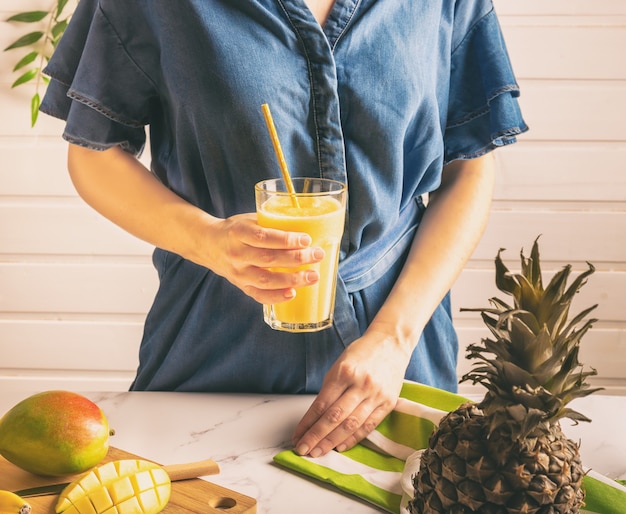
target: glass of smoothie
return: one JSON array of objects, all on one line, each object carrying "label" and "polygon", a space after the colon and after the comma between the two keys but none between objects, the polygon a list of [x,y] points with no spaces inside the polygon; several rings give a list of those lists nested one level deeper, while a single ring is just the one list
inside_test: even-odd
[{"label": "glass of smoothie", "polygon": [[[264,318],[265,322],[274,329],[293,332],[308,332],[319,331],[332,325],[335,300],[335,295],[339,250],[343,234],[347,196],[346,185],[337,181],[320,178],[301,178],[297,177],[292,179],[293,189],[287,185],[283,179],[271,179],[260,182],[255,186],[255,193],[258,224],[262,227],[308,233],[312,239],[312,246],[321,247],[325,253],[324,259],[316,264],[304,265],[298,269],[316,269],[319,274],[319,281],[313,285],[297,288],[295,297],[285,302],[263,306]],[[281,268],[271,268],[275,271],[281,271]],[[283,270],[292,272],[293,268]]]}]

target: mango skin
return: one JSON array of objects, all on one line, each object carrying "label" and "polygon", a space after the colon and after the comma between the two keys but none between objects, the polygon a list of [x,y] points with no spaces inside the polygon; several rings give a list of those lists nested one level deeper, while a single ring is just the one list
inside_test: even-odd
[{"label": "mango skin", "polygon": [[17,466],[34,474],[46,476],[60,476],[84,472],[100,463],[108,453],[110,430],[108,421],[101,409],[92,401],[81,395],[67,391],[46,391],[29,397],[18,403],[0,419],[0,455]]}]

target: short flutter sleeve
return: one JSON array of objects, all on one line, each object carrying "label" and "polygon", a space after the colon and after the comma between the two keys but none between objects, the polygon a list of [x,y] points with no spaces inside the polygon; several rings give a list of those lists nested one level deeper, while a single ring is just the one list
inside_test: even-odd
[{"label": "short flutter sleeve", "polygon": [[97,150],[103,150],[117,145],[134,154],[140,154],[146,142],[145,125],[150,123],[151,104],[156,96],[153,83],[128,54],[118,34],[102,11],[97,0],[81,0],[66,31],[45,70],[51,79],[41,106],[41,111],[66,121],[63,137],[71,143]]},{"label": "short flutter sleeve", "polygon": [[448,114],[445,136],[445,162],[477,157],[497,147],[515,142],[517,135],[529,130],[522,117],[518,102],[519,90],[512,68],[499,23],[493,9],[470,27],[453,49],[451,60],[451,69]]}]

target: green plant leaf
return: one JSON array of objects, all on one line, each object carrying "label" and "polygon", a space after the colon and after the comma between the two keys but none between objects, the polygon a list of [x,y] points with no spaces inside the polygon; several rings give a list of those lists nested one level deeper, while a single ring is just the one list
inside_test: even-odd
[{"label": "green plant leaf", "polygon": [[32,126],[33,128],[36,123],[38,117],[39,111],[39,109],[41,102],[39,93],[35,93],[31,100],[31,128]]},{"label": "green plant leaf", "polygon": [[68,1],[69,0],[58,0],[57,3],[57,7],[55,17],[55,19],[59,19],[58,18],[62,13]]},{"label": "green plant leaf", "polygon": [[52,35],[54,40],[58,40],[58,39],[64,32],[68,24],[67,18],[57,23],[52,27],[51,32]]},{"label": "green plant leaf", "polygon": [[36,59],[39,54],[37,51],[32,51],[25,56],[14,66],[13,71],[16,71],[31,63]]},{"label": "green plant leaf", "polygon": [[39,68],[35,68],[28,71],[19,77],[11,86],[11,88],[14,88],[31,80],[36,77],[39,71]]},{"label": "green plant leaf", "polygon": [[[4,51],[25,47],[34,46],[28,50],[28,54],[23,56],[14,67],[13,71],[24,70],[40,58],[42,63],[38,66],[25,72],[12,84],[11,88],[36,80],[36,84],[32,86],[35,90],[35,94],[32,98],[30,107],[32,127],[36,123],[41,102],[41,89],[45,89],[51,80],[42,73],[42,69],[49,60],[66,29],[74,10],[74,6],[68,8],[68,0],[50,0],[52,4],[48,10],[35,10],[16,13],[5,21],[10,22],[33,23],[46,21],[46,28],[41,31],[32,31],[22,36],[4,49]],[[50,42],[52,50],[39,48],[40,44]],[[79,2],[75,0],[74,4]]]},{"label": "green plant leaf", "polygon": [[30,11],[16,14],[12,16],[5,21],[10,22],[27,22],[27,23],[40,21],[50,14],[49,11]]},{"label": "green plant leaf", "polygon": [[35,31],[27,34],[21,37],[3,50],[5,51],[30,45],[38,41],[43,37],[44,33],[41,31]]}]

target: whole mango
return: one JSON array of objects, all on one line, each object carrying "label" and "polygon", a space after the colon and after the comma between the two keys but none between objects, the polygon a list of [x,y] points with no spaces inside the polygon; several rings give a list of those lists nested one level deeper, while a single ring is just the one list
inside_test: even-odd
[{"label": "whole mango", "polygon": [[103,412],[97,405],[84,396],[68,391],[46,391],[29,397],[18,403],[0,419],[0,455],[20,468],[35,474],[49,476],[59,476],[78,473],[88,470],[101,462],[107,454],[109,446],[109,436],[113,433]]}]

